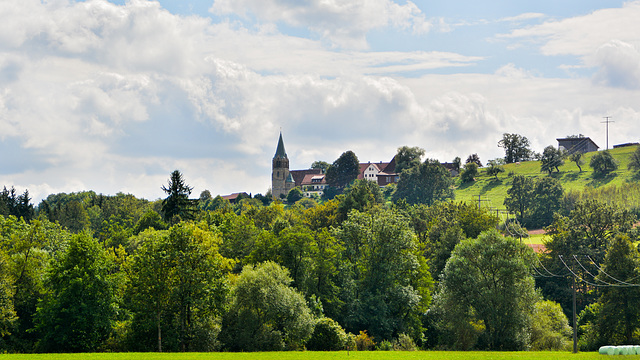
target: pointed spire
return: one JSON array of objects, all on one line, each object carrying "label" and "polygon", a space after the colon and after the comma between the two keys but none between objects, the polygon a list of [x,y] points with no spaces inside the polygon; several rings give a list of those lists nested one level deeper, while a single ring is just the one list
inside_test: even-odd
[{"label": "pointed spire", "polygon": [[282,134],[280,131],[280,135],[278,144],[276,152],[274,156],[274,158],[280,157],[281,158],[286,158],[288,159],[284,146],[283,137],[282,139]]}]

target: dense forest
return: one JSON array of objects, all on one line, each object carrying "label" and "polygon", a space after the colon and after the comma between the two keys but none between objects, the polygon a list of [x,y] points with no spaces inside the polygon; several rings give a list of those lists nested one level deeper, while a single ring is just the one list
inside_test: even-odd
[{"label": "dense forest", "polygon": [[[626,344],[640,341],[640,260],[635,211],[582,194],[568,193],[551,176],[529,184],[526,179],[514,180],[506,201],[526,203],[519,218],[547,227],[546,251],[536,254],[526,243],[522,221],[501,219],[476,203],[455,202],[448,181],[433,178],[450,176],[435,159],[409,165],[396,189],[382,189],[368,180],[354,180],[331,199],[296,198],[287,203],[259,195],[231,203],[204,190],[196,200],[190,196],[192,189],[179,171],[174,171],[164,187],[166,198],[151,202],[128,194],[102,195],[91,191],[53,194],[34,207],[27,191],[22,194],[6,187],[0,195],[0,352],[167,351],[343,350],[482,349],[492,350],[570,349],[572,298],[576,295],[579,348],[587,350],[606,344]],[[443,189],[426,188],[443,181]]]}]

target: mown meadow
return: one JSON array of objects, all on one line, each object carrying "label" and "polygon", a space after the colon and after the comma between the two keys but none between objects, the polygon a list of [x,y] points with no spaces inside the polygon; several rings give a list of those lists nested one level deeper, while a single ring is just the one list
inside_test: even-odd
[{"label": "mown meadow", "polygon": [[[449,351],[415,351],[399,352],[377,351],[348,352],[344,351],[334,352],[265,352],[243,353],[91,353],[69,354],[35,354],[13,355],[1,355],[2,359],[13,360],[31,359],[38,360],[135,360],[139,359],[154,360],[241,360],[249,359],[264,360],[326,360],[343,359],[384,360],[390,359],[399,360],[405,359],[410,360],[463,360],[467,359],[482,360],[520,359],[518,360],[561,359],[579,360],[600,359],[604,357],[596,352],[583,352],[575,354],[568,352],[551,352],[547,351],[525,352],[493,352],[473,351],[469,352]],[[627,356],[624,358],[636,358],[640,356]]]},{"label": "mown meadow", "polygon": [[636,146],[629,146],[610,150],[609,151],[618,162],[618,169],[604,178],[595,178],[589,164],[592,157],[596,152],[584,154],[584,161],[581,172],[577,165],[567,159],[563,165],[559,167],[560,172],[555,172],[550,175],[540,170],[540,161],[528,161],[515,164],[508,164],[504,166],[505,172],[496,177],[487,175],[485,169],[480,169],[479,175],[474,182],[462,184],[458,183],[455,192],[455,201],[477,202],[480,197],[481,206],[496,209],[505,209],[503,203],[515,175],[521,175],[535,179],[547,176],[551,176],[557,179],[567,193],[575,192],[576,196],[591,197],[609,203],[614,203],[625,208],[636,211],[640,208],[640,186],[637,172],[628,170],[629,157],[635,150]]}]

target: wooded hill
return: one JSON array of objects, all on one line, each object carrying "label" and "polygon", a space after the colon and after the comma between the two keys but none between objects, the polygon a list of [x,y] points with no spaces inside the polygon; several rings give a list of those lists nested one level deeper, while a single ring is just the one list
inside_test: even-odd
[{"label": "wooded hill", "polygon": [[[626,164],[635,147],[612,150],[620,168],[605,176],[595,177],[588,163],[596,154],[587,154],[582,172],[568,162],[550,175],[540,172],[540,162],[507,165],[497,179],[481,172],[474,181],[463,184],[435,160],[418,161],[403,172],[395,192],[364,179],[355,181],[330,200],[298,199],[287,206],[266,196],[243,199],[234,204],[203,191],[198,200],[190,198],[191,188],[177,169],[163,188],[168,197],[153,202],[123,194],[108,197],[91,191],[69,194],[52,194],[34,210],[27,192],[19,196],[13,189],[0,193],[0,352],[165,351],[215,351],[379,349],[477,349],[490,350],[567,349],[571,331],[565,314],[571,314],[572,284],[578,279],[579,346],[588,351],[605,344],[627,344],[640,342],[640,254],[635,243],[640,237],[636,216],[640,187]],[[500,220],[490,208],[473,203],[479,192],[499,207],[520,183],[528,209],[517,208],[521,219],[549,224],[550,241],[545,244],[547,252],[536,254],[512,234],[520,230],[516,222]]]}]

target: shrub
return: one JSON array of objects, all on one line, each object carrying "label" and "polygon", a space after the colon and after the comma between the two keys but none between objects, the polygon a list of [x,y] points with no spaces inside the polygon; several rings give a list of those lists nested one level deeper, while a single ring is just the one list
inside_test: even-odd
[{"label": "shrub", "polygon": [[488,163],[488,167],[485,173],[489,176],[494,176],[497,180],[498,178],[498,174],[504,172],[505,172],[504,167],[495,161],[491,159]]},{"label": "shrub", "polygon": [[630,155],[628,165],[628,169],[634,170],[636,171],[640,171],[640,146],[637,146],[635,152]]},{"label": "shrub", "polygon": [[584,308],[578,316],[578,330],[579,340],[578,344],[580,351],[593,351],[597,350],[601,346],[606,344],[601,341],[595,323],[600,315],[601,307],[600,303],[593,303]]},{"label": "shrub", "polygon": [[572,341],[570,340],[572,331],[569,326],[567,318],[563,312],[561,306],[556,302],[548,301],[540,301],[535,304],[534,313],[534,320],[531,332],[531,350],[568,350]]},{"label": "shrub", "polygon": [[394,350],[394,344],[391,342],[387,340],[383,340],[376,346],[376,350],[381,351],[390,351]]},{"label": "shrub", "polygon": [[374,342],[372,337],[367,334],[366,330],[364,331],[360,331],[359,335],[356,336],[355,339],[356,346],[358,351],[366,351],[373,350],[375,347],[376,343]]},{"label": "shrub", "polygon": [[477,175],[478,173],[478,165],[474,162],[470,162],[466,164],[465,163],[463,172],[461,174],[461,179],[463,183],[472,182]]},{"label": "shrub", "polygon": [[345,344],[347,339],[347,335],[340,325],[335,321],[329,318],[322,318],[317,321],[312,334],[306,345],[307,349],[318,351],[333,351],[345,349]]},{"label": "shrub", "polygon": [[614,171],[618,169],[618,163],[609,152],[605,150],[597,153],[592,157],[589,165],[593,169],[594,177],[603,177]]},{"label": "shrub", "polygon": [[355,335],[351,333],[347,333],[345,339],[345,348],[348,350],[357,350],[356,336]]},{"label": "shrub", "polygon": [[304,193],[302,191],[299,187],[293,187],[289,192],[287,196],[287,203],[291,205],[302,199],[304,197]]},{"label": "shrub", "polygon": [[398,338],[394,343],[394,350],[399,351],[415,351],[417,348],[415,343],[411,337],[409,335],[402,333],[403,334],[399,334]]}]

